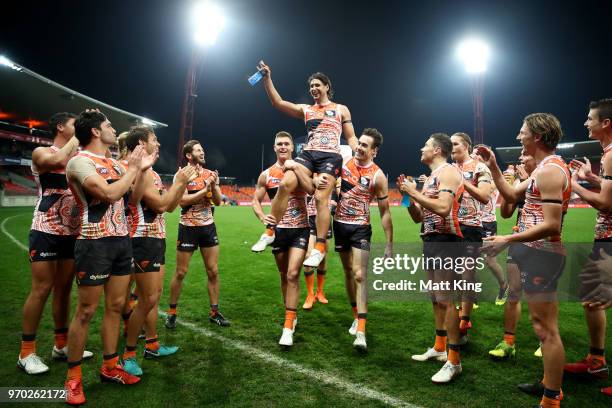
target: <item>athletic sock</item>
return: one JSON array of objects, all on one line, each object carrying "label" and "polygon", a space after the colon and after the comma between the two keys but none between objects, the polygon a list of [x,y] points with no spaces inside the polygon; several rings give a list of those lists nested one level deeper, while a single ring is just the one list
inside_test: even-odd
[{"label": "athletic sock", "polygon": [[469,330],[470,324],[470,317],[465,315],[463,316],[461,316],[460,325],[460,331],[462,336],[465,336],[467,333],[468,328]]},{"label": "athletic sock", "polygon": [[457,344],[448,344],[448,360],[451,364],[456,365],[460,364],[460,346]]},{"label": "athletic sock", "polygon": [[505,332],[503,338],[504,342],[509,346],[514,346],[515,342],[515,334],[510,332]]},{"label": "athletic sock", "polygon": [[56,328],[54,331],[54,344],[57,349],[62,349],[67,345],[68,328],[64,327],[65,328]]},{"label": "athletic sock", "polygon": [[136,357],[136,346],[130,346],[126,345],[125,351],[122,357],[124,361],[127,359]]},{"label": "athletic sock", "polygon": [[218,312],[218,304],[211,304],[210,307],[210,316],[216,316],[216,315]]},{"label": "athletic sock", "polygon": [[587,357],[588,360],[596,359],[600,361],[601,361],[604,365],[606,361],[605,358],[605,349],[602,348],[590,347],[588,356]]},{"label": "athletic sock", "polygon": [[266,226],[265,234],[269,236],[273,236],[275,235],[275,231],[273,226],[269,225]]},{"label": "athletic sock", "polygon": [[324,253],[326,252],[326,240],[324,239],[317,238],[316,241],[314,248],[318,250],[319,252]]},{"label": "athletic sock", "polygon": [[357,331],[360,332],[365,333],[366,324],[367,318],[367,313],[358,313],[358,322]]},{"label": "athletic sock", "polygon": [[354,319],[358,319],[358,314],[356,302],[351,302],[352,311],[353,313],[353,317]]},{"label": "athletic sock", "polygon": [[35,341],[36,333],[32,334],[22,334],[22,337],[20,353],[20,358],[22,359],[36,352],[36,339]]},{"label": "athletic sock", "polygon": [[325,280],[326,271],[317,269],[317,292],[323,293],[323,291]]},{"label": "athletic sock", "polygon": [[446,351],[447,339],[447,330],[440,330],[436,329],[436,333],[434,346],[434,350],[438,352],[442,352]]},{"label": "athletic sock", "polygon": [[561,399],[561,390],[551,390],[547,388],[544,388],[544,392],[540,404],[540,406],[544,408],[555,407],[559,407]]},{"label": "athletic sock", "polygon": [[306,271],[306,267],[305,269],[304,276],[307,288],[307,296],[313,296],[314,294],[314,270],[310,267],[308,271]]},{"label": "athletic sock", "polygon": [[177,305],[179,304],[169,304],[169,308],[167,312],[168,314],[172,315],[176,315],[177,313]]},{"label": "athletic sock", "polygon": [[293,325],[295,318],[296,320],[297,313],[296,309],[286,308],[285,314],[285,318],[284,327],[285,328],[293,330]]},{"label": "athletic sock", "polygon": [[160,344],[158,340],[158,339],[157,335],[156,337],[146,339],[146,341],[145,346],[147,350],[156,351],[160,348]]},{"label": "athletic sock", "polygon": [[82,377],[82,371],[81,369],[82,359],[74,362],[68,362],[67,380],[78,379],[76,378],[81,379]]},{"label": "athletic sock", "polygon": [[103,355],[103,363],[104,367],[108,370],[112,369],[117,365],[119,357],[118,358],[118,353],[112,353],[114,354],[107,355]]}]

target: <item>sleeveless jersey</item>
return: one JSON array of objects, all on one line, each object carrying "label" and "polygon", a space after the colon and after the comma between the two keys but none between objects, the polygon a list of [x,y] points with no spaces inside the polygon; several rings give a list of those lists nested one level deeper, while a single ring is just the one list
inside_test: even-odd
[{"label": "sleeveless jersey", "polygon": [[[147,207],[145,203],[142,200],[136,204],[129,204],[130,237],[135,238],[146,237],[163,239],[166,237],[165,230],[165,222],[163,214],[159,214]],[[156,172],[151,169],[154,186],[161,196],[164,193],[165,189],[160,177]]]},{"label": "sleeveless jersey", "polygon": [[[212,193],[210,192],[198,202],[181,208],[180,224],[187,226],[204,226],[212,224],[214,222],[213,213]],[[215,174],[207,169],[202,169],[199,175],[187,185],[187,194],[194,194],[204,189],[208,189],[207,184],[209,184]]]},{"label": "sleeveless jersey", "polygon": [[[40,174],[33,163],[31,169],[38,187],[38,200],[35,207],[31,229],[54,235],[78,235],[80,221],[78,211],[74,197],[68,185],[66,177],[65,168],[53,170]],[[59,148],[53,145],[49,147],[53,152],[57,152]]]},{"label": "sleeveless jersey", "polygon": [[490,199],[487,204],[484,205],[482,209],[482,222],[497,222],[496,215],[496,206],[499,195],[499,190],[495,188],[492,193]]},{"label": "sleeveless jersey", "polygon": [[[126,212],[127,192],[122,199],[109,204],[92,197],[82,186],[83,181],[91,174],[98,174],[109,184],[117,182],[125,172],[117,160],[85,151],[81,151],[70,160],[67,166],[67,172],[70,182],[70,186],[78,206],[81,224],[78,239],[96,239],[114,236],[128,236],[128,230]],[[76,182],[70,178],[76,178]]]},{"label": "sleeveless jersey", "polygon": [[355,158],[351,158],[342,168],[341,179],[341,192],[335,216],[336,221],[347,224],[366,225],[370,225],[370,203],[374,196],[375,181],[378,173],[383,171],[376,164],[372,163],[365,167],[359,166]]},{"label": "sleeveless jersey", "polygon": [[[308,213],[306,201],[306,194],[301,191],[296,191],[290,194],[286,211],[277,226],[279,228],[305,228],[309,227],[308,220]],[[278,191],[278,187],[284,175],[284,169],[276,163],[264,171],[266,180],[265,189],[271,201]]]},{"label": "sleeveless jersey", "polygon": [[[464,188],[461,184],[453,198],[453,202],[451,210],[446,217],[441,217],[423,206],[423,216],[421,237],[433,233],[446,234],[453,234],[463,238],[460,228],[458,216],[461,196],[464,192]],[[450,167],[459,172],[458,168],[448,163],[445,163],[434,170],[427,179],[424,184],[422,192],[426,197],[437,199],[440,193],[439,188],[440,182],[439,175],[443,169]]]},{"label": "sleeveless jersey", "polygon": [[[571,194],[571,176],[568,167],[561,157],[556,155],[551,155],[544,158],[538,165],[529,178],[529,183],[525,195],[525,202],[521,212],[518,226],[520,233],[544,221],[544,219],[541,194],[537,186],[536,179],[538,172],[545,166],[554,166],[560,169],[565,175],[565,186],[562,198],[562,211],[564,215],[567,211]],[[530,242],[524,242],[525,245],[538,249],[561,253],[565,253],[561,240],[561,233],[534,241]]]},{"label": "sleeveless jersey", "polygon": [[[595,239],[606,239],[612,237],[612,213],[610,212],[598,211],[596,220],[595,233]],[[612,144],[605,147],[600,163],[600,172],[599,174],[603,182],[606,177],[610,177],[612,175],[606,175],[604,171],[604,160],[606,156],[612,149]],[[609,178],[607,182],[611,182]]]},{"label": "sleeveless jersey", "polygon": [[340,139],[342,131],[342,119],[336,103],[329,103],[326,105],[311,105],[303,108],[304,119],[308,136],[307,146],[302,150],[308,150],[335,153],[340,154]]},{"label": "sleeveless jersey", "polygon": [[[482,210],[483,204],[465,190],[463,194],[459,211],[459,222],[463,225],[477,227],[482,227]],[[491,176],[487,166],[471,158],[467,161],[460,165],[456,164],[463,175],[464,183],[469,183],[476,187],[477,187],[479,182],[488,180],[490,183]]]}]

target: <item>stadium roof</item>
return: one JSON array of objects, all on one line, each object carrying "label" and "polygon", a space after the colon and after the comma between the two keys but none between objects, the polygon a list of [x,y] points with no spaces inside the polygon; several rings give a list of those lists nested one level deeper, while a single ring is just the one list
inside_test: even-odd
[{"label": "stadium roof", "polygon": [[[588,157],[590,160],[600,158],[602,154],[601,144],[597,141],[593,140],[594,141],[585,141],[560,143],[557,147],[556,153],[566,159]],[[518,163],[522,147],[520,146],[513,146],[511,147],[501,147],[495,148],[496,152],[503,161],[508,164]]]},{"label": "stadium roof", "polygon": [[107,104],[68,88],[9,60],[0,55],[0,116],[0,120],[16,123],[25,124],[32,128],[46,127],[48,118],[56,112],[64,111],[78,113],[88,108],[96,107],[102,110],[117,129],[125,129],[138,124],[145,124],[154,128],[167,127],[167,125],[123,110]]}]

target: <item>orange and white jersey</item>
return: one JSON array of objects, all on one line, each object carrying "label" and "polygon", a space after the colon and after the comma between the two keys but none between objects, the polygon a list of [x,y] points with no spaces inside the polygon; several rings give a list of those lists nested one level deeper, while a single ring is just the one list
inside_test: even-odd
[{"label": "orange and white jersey", "polygon": [[337,104],[332,102],[325,105],[311,105],[303,108],[304,117],[308,138],[307,144],[304,150],[309,150],[336,153],[340,154],[340,139],[342,131],[342,118]]},{"label": "orange and white jersey", "polygon": [[[308,213],[306,201],[306,193],[298,190],[290,194],[286,211],[277,226],[280,228],[305,228],[309,227],[308,220]],[[284,175],[284,169],[276,163],[264,171],[266,180],[266,191],[270,199],[273,199],[278,190],[278,187]]]},{"label": "orange and white jersey", "polygon": [[66,174],[78,207],[80,219],[80,231],[78,239],[96,239],[113,236],[128,236],[128,230],[126,214],[127,193],[120,199],[111,204],[103,202],[93,197],[83,188],[83,184],[87,177],[98,173],[109,185],[120,179],[124,173],[124,169],[117,160],[87,151],[81,151],[68,162],[66,169]]},{"label": "orange and white jersey", "polygon": [[[465,190],[462,197],[461,205],[459,211],[459,222],[463,225],[477,227],[482,227],[482,210],[483,204]],[[459,169],[463,175],[464,183],[470,183],[476,188],[480,182],[491,182],[491,174],[488,168],[482,163],[471,158],[461,164],[455,164]]]},{"label": "orange and white jersey", "polygon": [[[38,200],[35,207],[31,229],[54,235],[78,235],[80,219],[79,220],[78,211],[74,197],[68,185],[66,177],[65,169],[59,169],[40,174],[33,163],[31,169],[38,187]],[[54,145],[49,147],[52,151],[56,152],[60,149]]]},{"label": "orange and white jersey", "polygon": [[[606,239],[612,237],[612,213],[599,210],[597,214],[595,230],[595,239]],[[606,156],[612,149],[612,144],[605,147],[600,163],[600,172],[599,174],[602,180],[608,180],[609,183],[612,178],[612,175],[606,175],[604,171],[604,161]]]},{"label": "orange and white jersey", "polygon": [[482,211],[482,222],[497,222],[496,215],[496,206],[498,199],[499,195],[499,191],[496,187],[492,193],[488,202],[483,206]]},{"label": "orange and white jersey", "polygon": [[[461,184],[456,192],[454,192],[452,208],[447,217],[442,217],[423,207],[422,231],[421,236],[435,233],[442,234],[453,234],[463,238],[460,228],[458,214],[460,206],[459,200],[464,192],[463,184]],[[440,173],[446,168],[451,167],[459,173],[459,169],[449,163],[445,163],[434,170],[427,179],[424,184],[422,192],[426,197],[435,199],[439,198],[440,190]]]},{"label": "orange and white jersey", "polygon": [[[529,178],[529,183],[525,195],[525,202],[521,212],[518,225],[520,233],[544,221],[542,202],[541,194],[536,182],[536,178],[539,171],[545,166],[553,166],[559,168],[563,173],[565,177],[564,188],[562,198],[562,213],[566,214],[571,194],[571,176],[568,168],[562,157],[555,155],[551,155],[544,158],[538,165]],[[524,242],[525,245],[535,248],[561,253],[565,253],[561,240],[561,233],[535,241],[529,242]],[[563,223],[563,217],[561,222]]]},{"label": "orange and white jersey", "polygon": [[373,162],[364,167],[358,165],[355,158],[351,158],[347,163],[343,165],[341,176],[341,192],[334,219],[339,222],[348,224],[365,225],[370,224],[370,203],[375,195],[375,185],[376,177],[383,171]]},{"label": "orange and white jersey", "polygon": [[[163,215],[155,212],[155,211],[147,207],[145,203],[141,200],[136,204],[129,204],[129,213],[130,237],[135,238],[143,237],[158,238],[162,239],[166,237],[165,228],[165,221]],[[161,196],[164,193],[165,189],[160,177],[156,172],[151,169],[154,186]]]},{"label": "orange and white jersey", "polygon": [[[181,208],[180,224],[187,226],[205,226],[214,223],[213,212],[212,192],[210,190],[203,199],[196,203]],[[202,190],[209,188],[210,182],[214,176],[213,172],[207,169],[201,169],[199,174],[195,179],[188,183],[186,190],[188,194],[195,194]]]}]

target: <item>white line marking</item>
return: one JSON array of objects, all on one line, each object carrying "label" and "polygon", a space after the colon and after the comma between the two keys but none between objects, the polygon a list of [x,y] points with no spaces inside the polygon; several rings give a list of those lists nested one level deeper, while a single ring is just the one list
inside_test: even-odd
[{"label": "white line marking", "polygon": [[28,252],[29,248],[18,240],[11,234],[6,230],[5,225],[7,221],[22,215],[24,214],[19,214],[4,219],[0,225],[0,230],[14,243],[19,247],[25,251]]},{"label": "white line marking", "polygon": [[[310,369],[284,359],[268,352],[266,352],[240,341],[230,339],[215,332],[183,320],[177,318],[177,323],[193,331],[221,342],[225,345],[239,350],[256,357],[264,361],[278,366],[282,368],[289,369],[300,374],[314,379],[325,384],[334,386],[356,396],[379,401],[394,407],[422,408],[418,406],[404,401],[368,387],[362,384],[353,383],[336,376],[331,375],[321,370]],[[165,317],[167,313],[159,311],[159,314]]]},{"label": "white line marking", "polygon": [[[177,323],[193,331],[221,342],[225,345],[239,350],[256,357],[268,363],[276,365],[282,368],[287,368],[299,374],[312,378],[325,384],[334,386],[358,397],[377,400],[393,407],[418,408],[422,407],[404,401],[368,387],[362,384],[358,384],[350,382],[339,377],[328,374],[324,371],[307,368],[251,346],[246,343],[236,340],[231,339],[199,326],[193,323],[177,319]],[[12,241],[23,250],[28,251],[28,247],[22,243],[6,230],[5,225],[7,221],[23,214],[19,214],[4,219],[0,225],[0,230]],[[158,315],[165,317],[167,313],[160,311]]]}]

